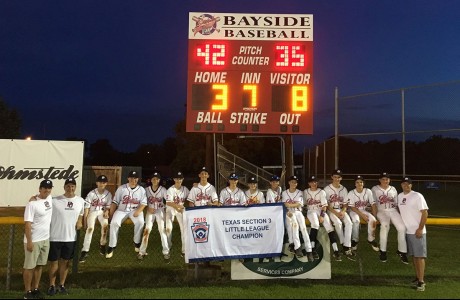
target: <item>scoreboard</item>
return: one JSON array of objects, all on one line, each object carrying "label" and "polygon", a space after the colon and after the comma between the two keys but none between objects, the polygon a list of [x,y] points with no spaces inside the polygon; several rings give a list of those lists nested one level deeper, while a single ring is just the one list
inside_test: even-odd
[{"label": "scoreboard", "polygon": [[187,109],[186,128],[187,132],[265,134],[313,134],[313,124],[313,15],[295,15],[235,14],[190,12],[189,17],[187,99]]}]

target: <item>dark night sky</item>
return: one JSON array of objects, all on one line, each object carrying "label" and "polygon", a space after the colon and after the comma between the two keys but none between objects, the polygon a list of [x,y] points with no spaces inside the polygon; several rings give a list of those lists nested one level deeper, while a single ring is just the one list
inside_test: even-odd
[{"label": "dark night sky", "polygon": [[296,149],[315,144],[334,134],[334,88],[339,86],[341,95],[347,95],[455,80],[460,79],[460,1],[446,0],[370,1],[366,0],[344,1],[279,0],[265,1],[215,1],[106,1],[15,1],[2,0],[0,4],[0,94],[8,105],[18,110],[23,120],[23,136],[31,135],[35,139],[49,139],[56,140],[74,137],[85,138],[91,143],[100,138],[108,138],[116,149],[123,151],[134,151],[142,143],[161,143],[165,137],[174,136],[173,128],[178,121],[185,118],[188,28],[188,12],[213,12],[299,14],[314,14],[314,72],[315,80],[314,111],[314,135],[294,138]]}]

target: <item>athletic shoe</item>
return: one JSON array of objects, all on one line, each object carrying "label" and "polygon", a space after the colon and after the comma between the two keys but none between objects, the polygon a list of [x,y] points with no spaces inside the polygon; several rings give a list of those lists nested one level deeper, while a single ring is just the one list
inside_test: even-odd
[{"label": "athletic shoe", "polygon": [[53,285],[51,286],[50,286],[47,292],[47,295],[52,296],[54,296],[56,293],[56,289],[54,285]]},{"label": "athletic shoe", "polygon": [[38,288],[35,288],[32,292],[33,295],[35,299],[45,299],[44,295],[40,292]]},{"label": "athletic shoe", "polygon": [[295,253],[294,246],[294,244],[289,244],[289,250],[291,253]]},{"label": "athletic shoe", "polygon": [[406,253],[405,253],[398,251],[396,252],[397,254],[400,258],[401,262],[405,264],[409,264],[408,259]]},{"label": "athletic shoe", "polygon": [[182,258],[185,257],[185,252],[182,252],[180,255]]},{"label": "athletic shoe", "polygon": [[378,243],[374,240],[372,241],[368,241],[368,242],[371,246],[374,251],[378,252],[380,249]]},{"label": "athletic shoe", "polygon": [[387,262],[387,255],[386,251],[380,251],[380,255],[379,257],[381,262]]},{"label": "athletic shoe", "polygon": [[82,251],[81,254],[79,261],[80,263],[84,263],[86,260],[88,256],[88,252],[86,251]]},{"label": "athletic shoe", "polygon": [[169,254],[165,254],[164,257],[164,262],[167,264],[171,263],[170,262],[170,255]]},{"label": "athletic shoe", "polygon": [[423,282],[418,282],[416,288],[417,291],[425,291],[425,283]]},{"label": "athletic shoe", "polygon": [[351,250],[356,251],[357,251],[358,246],[358,242],[354,240],[352,240],[351,245]]},{"label": "athletic shoe", "polygon": [[60,285],[59,292],[60,294],[64,295],[68,295],[68,291],[66,289],[64,285]]},{"label": "athletic shoe", "polygon": [[32,291],[28,290],[30,291],[28,291],[24,294],[23,299],[35,299],[34,295],[33,295]]},{"label": "athletic shoe", "polygon": [[109,246],[107,249],[107,252],[105,256],[107,259],[111,258],[113,255],[113,249],[115,249]]},{"label": "athletic shoe", "polygon": [[100,245],[99,250],[101,255],[105,255],[106,253],[106,245]]},{"label": "athletic shoe", "polygon": [[295,250],[295,254],[297,258],[300,258],[304,256],[302,250],[299,248]]},{"label": "athletic shoe", "polygon": [[350,248],[349,250],[347,250],[344,252],[346,257],[350,260],[352,261],[356,261],[356,256],[352,251]]},{"label": "athletic shoe", "polygon": [[334,251],[333,256],[336,261],[342,261],[341,256],[339,251]]},{"label": "athletic shoe", "polygon": [[319,258],[320,258],[318,253],[316,252],[318,251],[313,250],[312,253],[312,255],[315,260],[319,260]]},{"label": "athletic shoe", "polygon": [[140,250],[141,243],[133,243],[135,247],[134,251],[138,253]]},{"label": "athletic shoe", "polygon": [[143,260],[145,255],[144,255],[140,253],[138,253],[137,258],[139,260]]},{"label": "athletic shoe", "polygon": [[414,278],[416,279],[412,280],[410,285],[413,287],[417,287],[418,281],[419,283],[418,278]]},{"label": "athletic shoe", "polygon": [[308,261],[313,262],[314,261],[314,257],[312,253],[313,252],[307,252],[307,255]]}]

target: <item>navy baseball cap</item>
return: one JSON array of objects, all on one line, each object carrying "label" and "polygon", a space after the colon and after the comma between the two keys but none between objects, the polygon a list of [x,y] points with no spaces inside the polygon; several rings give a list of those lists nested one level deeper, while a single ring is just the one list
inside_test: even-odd
[{"label": "navy baseball cap", "polygon": [[209,175],[209,172],[207,168],[206,167],[202,167],[199,172],[199,173],[203,172],[203,171],[208,173]]},{"label": "navy baseball cap", "polygon": [[380,174],[379,179],[385,178],[389,178],[390,180],[390,175],[388,173],[384,172]]},{"label": "navy baseball cap", "polygon": [[410,177],[403,177],[401,181],[401,183],[407,182],[408,184],[412,184],[412,181]]},{"label": "navy baseball cap", "polygon": [[96,182],[108,182],[108,178],[104,175],[101,175],[97,177]]},{"label": "navy baseball cap", "polygon": [[53,186],[52,181],[48,180],[44,180],[40,182],[40,184],[39,188],[44,188],[48,189],[53,188]]},{"label": "navy baseball cap", "polygon": [[159,172],[155,171],[151,176],[151,178],[156,178],[161,179],[161,176]]},{"label": "navy baseball cap", "polygon": [[231,173],[228,178],[230,180],[238,180],[239,178],[237,174],[235,173]]},{"label": "navy baseball cap", "polygon": [[288,182],[292,180],[298,181],[298,177],[295,175],[291,176],[290,176],[288,180]]},{"label": "navy baseball cap", "polygon": [[313,182],[318,182],[317,177],[313,175],[308,177],[308,182],[307,180],[308,183]]},{"label": "navy baseball cap", "polygon": [[128,178],[139,178],[139,173],[136,171],[130,171],[128,175]]},{"label": "navy baseball cap", "polygon": [[73,178],[67,178],[64,185],[71,184],[76,185],[76,180]]},{"label": "navy baseball cap", "polygon": [[270,181],[280,181],[280,177],[277,175],[272,175],[270,179]]},{"label": "navy baseball cap", "polygon": [[184,177],[183,173],[181,171],[177,171],[179,172],[174,173],[173,178],[176,178],[183,179]]},{"label": "navy baseball cap", "polygon": [[341,176],[342,176],[342,171],[340,169],[336,169],[332,172],[332,176],[336,175]]},{"label": "navy baseball cap", "polygon": [[364,182],[364,177],[360,175],[357,175],[355,179],[355,183],[357,180],[360,180]]},{"label": "navy baseball cap", "polygon": [[256,177],[253,177],[253,176],[249,178],[248,183],[257,183],[257,181]]}]

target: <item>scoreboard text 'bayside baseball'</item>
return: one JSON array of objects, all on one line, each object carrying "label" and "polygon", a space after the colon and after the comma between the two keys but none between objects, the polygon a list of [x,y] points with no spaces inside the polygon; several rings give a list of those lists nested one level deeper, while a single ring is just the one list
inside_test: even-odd
[{"label": "scoreboard text 'bayside baseball'", "polygon": [[295,14],[283,15],[206,13],[190,12],[189,20],[187,102],[187,132],[277,134],[313,134],[313,72],[313,15],[299,15]]}]

